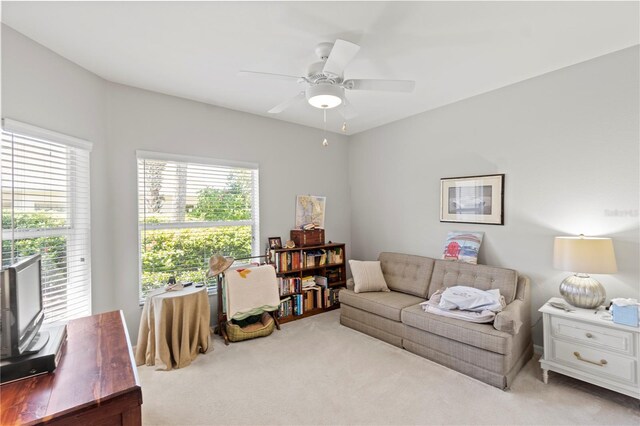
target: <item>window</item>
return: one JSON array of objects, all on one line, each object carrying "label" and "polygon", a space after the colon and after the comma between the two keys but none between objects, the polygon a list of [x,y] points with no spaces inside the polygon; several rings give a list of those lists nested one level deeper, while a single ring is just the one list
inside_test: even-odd
[{"label": "window", "polygon": [[0,174],[2,195],[2,246],[1,255],[3,268],[25,257],[38,253],[42,254],[43,276],[43,305],[46,322],[91,315],[90,226],[89,172],[91,143],[7,119],[3,119]]},{"label": "window", "polygon": [[188,157],[138,151],[138,191],[140,262],[140,293],[142,298],[151,290],[164,286],[172,276],[179,282],[203,282],[210,284],[206,276],[209,258],[215,253],[241,258],[259,254],[258,165]]}]

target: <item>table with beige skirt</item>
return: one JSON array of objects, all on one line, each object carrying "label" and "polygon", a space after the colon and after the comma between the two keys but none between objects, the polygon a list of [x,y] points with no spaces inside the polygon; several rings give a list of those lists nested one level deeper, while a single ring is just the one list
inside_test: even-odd
[{"label": "table with beige skirt", "polygon": [[147,296],[142,313],[135,356],[136,365],[145,364],[149,366],[158,365],[163,369],[182,368],[188,366],[196,357],[200,353],[206,353],[209,347],[210,327],[210,309],[207,288],[190,286],[181,290],[166,292],[162,289],[154,291]]}]

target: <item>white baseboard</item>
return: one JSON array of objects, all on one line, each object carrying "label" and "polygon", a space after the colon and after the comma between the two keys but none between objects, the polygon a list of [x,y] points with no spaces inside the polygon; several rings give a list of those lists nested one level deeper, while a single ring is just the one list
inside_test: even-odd
[{"label": "white baseboard", "polygon": [[541,355],[542,355],[544,351],[543,346],[534,344],[533,346],[534,350],[534,354]]}]

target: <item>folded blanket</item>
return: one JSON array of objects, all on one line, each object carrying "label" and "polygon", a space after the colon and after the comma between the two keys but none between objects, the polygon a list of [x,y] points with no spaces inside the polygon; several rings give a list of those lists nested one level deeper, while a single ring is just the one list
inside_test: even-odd
[{"label": "folded blanket", "polygon": [[422,305],[424,311],[438,315],[449,317],[466,321],[477,323],[490,323],[494,321],[496,315],[494,312],[487,310],[479,312],[464,311],[458,310],[445,310],[429,305],[428,302],[423,302]]},{"label": "folded blanket", "polygon": [[[494,321],[497,312],[501,311],[506,304],[504,298],[499,294],[499,290],[482,291],[471,287],[459,286],[437,290],[429,300],[420,304],[425,312],[476,323],[489,323]],[[459,309],[458,306],[469,306],[473,308],[473,311],[465,309]]]},{"label": "folded blanket", "polygon": [[481,312],[487,310],[495,312],[500,312],[506,305],[504,298],[500,294],[499,289],[494,289],[485,291],[473,287],[463,286],[456,286],[447,288],[443,291],[438,307],[445,310],[457,309],[466,311]]}]

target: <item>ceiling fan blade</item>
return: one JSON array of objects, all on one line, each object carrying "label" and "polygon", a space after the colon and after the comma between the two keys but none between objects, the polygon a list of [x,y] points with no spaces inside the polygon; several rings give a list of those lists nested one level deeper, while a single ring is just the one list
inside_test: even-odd
[{"label": "ceiling fan blade", "polygon": [[285,101],[269,110],[268,113],[275,114],[279,113],[285,110],[294,104],[305,98],[305,92],[303,91],[299,93],[299,94],[292,98]]},{"label": "ceiling fan blade", "polygon": [[405,92],[412,92],[415,86],[415,81],[407,80],[392,80],[370,79],[352,79],[344,81],[343,85],[346,89],[353,90],[371,90],[382,91]]},{"label": "ceiling fan blade", "polygon": [[345,68],[358,52],[360,48],[358,45],[341,39],[337,39],[326,61],[323,69],[323,73],[329,74],[337,76],[342,76]]},{"label": "ceiling fan blade", "polygon": [[358,114],[356,110],[346,97],[344,97],[343,100],[343,105],[337,108],[342,116],[345,120],[350,120],[356,117]]},{"label": "ceiling fan blade", "polygon": [[286,80],[298,80],[302,78],[302,77],[287,75],[274,73],[260,72],[244,70],[240,70],[238,74],[239,76],[254,77],[271,79]]}]

